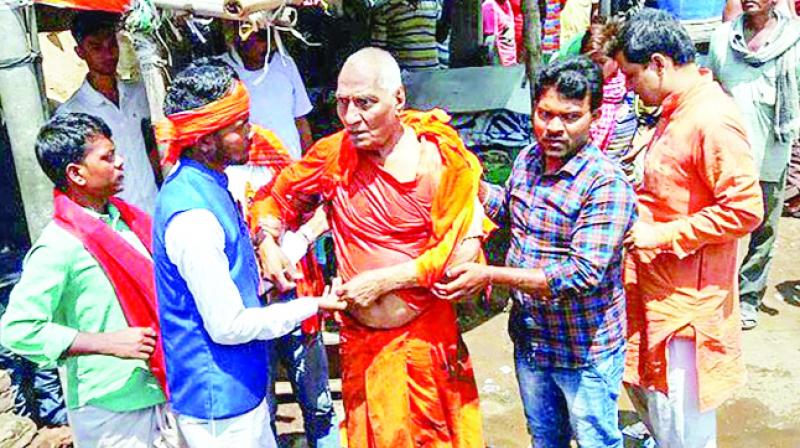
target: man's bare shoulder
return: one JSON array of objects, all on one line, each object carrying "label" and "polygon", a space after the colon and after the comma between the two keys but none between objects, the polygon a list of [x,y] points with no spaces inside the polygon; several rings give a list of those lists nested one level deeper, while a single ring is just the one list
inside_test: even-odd
[{"label": "man's bare shoulder", "polygon": [[424,138],[421,140],[420,157],[420,161],[419,165],[420,169],[420,173],[428,173],[435,174],[437,179],[443,168],[443,162],[439,147],[436,143]]}]

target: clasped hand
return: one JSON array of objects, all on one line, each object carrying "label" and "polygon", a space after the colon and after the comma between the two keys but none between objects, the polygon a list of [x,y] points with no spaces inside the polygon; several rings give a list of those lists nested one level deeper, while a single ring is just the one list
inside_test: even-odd
[{"label": "clasped hand", "polygon": [[391,291],[386,286],[385,276],[380,275],[380,270],[373,270],[360,273],[341,286],[336,292],[339,298],[346,301],[361,307],[366,307],[372,304],[380,297]]},{"label": "clasped hand", "polygon": [[457,300],[466,297],[477,295],[489,285],[491,280],[490,271],[490,267],[482,264],[471,262],[467,262],[448,269],[444,277],[438,282],[433,285],[432,292],[436,297],[445,300]]},{"label": "clasped hand", "polygon": [[649,263],[655,259],[661,252],[661,248],[662,242],[656,229],[653,225],[645,223],[641,221],[637,221],[631,228],[622,243],[631,251],[635,252],[641,262]]}]

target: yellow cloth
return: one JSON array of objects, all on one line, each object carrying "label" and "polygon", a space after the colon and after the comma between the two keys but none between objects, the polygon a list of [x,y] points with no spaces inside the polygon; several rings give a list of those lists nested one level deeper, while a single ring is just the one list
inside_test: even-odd
[{"label": "yellow cloth", "polygon": [[561,13],[560,30],[560,42],[565,45],[570,42],[577,36],[587,31],[591,21],[591,14],[592,0],[567,0]]}]

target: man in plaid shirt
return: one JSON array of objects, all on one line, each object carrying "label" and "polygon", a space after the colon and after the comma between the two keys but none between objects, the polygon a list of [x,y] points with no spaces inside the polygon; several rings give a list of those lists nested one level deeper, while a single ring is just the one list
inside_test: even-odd
[{"label": "man in plaid shirt", "polygon": [[636,197],[620,168],[590,142],[589,130],[592,120],[598,116],[602,98],[602,75],[599,68],[584,57],[554,62],[539,73],[535,87],[536,104],[533,121],[537,143],[523,151],[516,160],[505,188],[488,184],[482,185],[481,198],[487,213],[497,221],[511,224],[512,239],[506,267],[486,266],[470,263],[452,268],[448,273],[448,282],[435,286],[439,297],[452,299],[476,293],[490,283],[513,287],[513,303],[509,331],[514,342],[517,375],[530,433],[535,447],[568,447],[573,435],[581,447],[622,447],[622,436],[617,427],[617,400],[622,381],[625,339],[625,298],[622,280],[623,239],[636,217]]}]

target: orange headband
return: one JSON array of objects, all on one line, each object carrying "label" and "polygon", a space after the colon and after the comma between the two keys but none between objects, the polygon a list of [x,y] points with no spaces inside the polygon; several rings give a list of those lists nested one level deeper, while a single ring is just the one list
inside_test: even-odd
[{"label": "orange headband", "polygon": [[165,155],[161,163],[163,165],[176,163],[184,148],[193,145],[202,137],[247,118],[249,114],[249,94],[241,81],[235,81],[233,91],[221,98],[199,108],[181,112],[170,115],[155,124],[156,141],[161,145],[166,145]]}]

